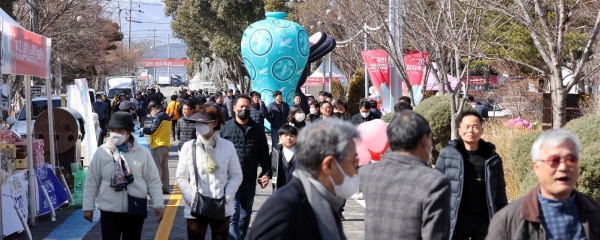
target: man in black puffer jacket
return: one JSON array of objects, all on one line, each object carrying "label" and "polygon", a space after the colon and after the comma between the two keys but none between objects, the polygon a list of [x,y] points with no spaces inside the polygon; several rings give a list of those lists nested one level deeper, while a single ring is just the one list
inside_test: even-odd
[{"label": "man in black puffer jacket", "polygon": [[[266,136],[261,125],[260,126],[250,118],[251,99],[246,95],[240,95],[233,101],[233,105],[235,118],[227,121],[221,129],[221,137],[232,142],[235,147],[241,166],[243,174],[243,181],[238,190],[233,201],[234,208],[239,210],[231,217],[230,224],[230,234],[235,235],[234,239],[245,239],[251,216],[257,181],[260,183],[263,189],[267,186],[271,177],[271,160],[269,154],[269,148]],[[262,170],[257,179],[257,173],[259,162]]]},{"label": "man in black puffer jacket", "polygon": [[[178,151],[181,151],[182,146],[188,141],[196,139],[196,135],[195,122],[189,121],[189,122],[182,119],[181,121],[177,121],[177,125],[175,129],[175,133],[176,137],[179,142],[178,147]],[[196,105],[187,100],[183,100],[181,105],[182,113],[184,117],[189,117],[195,113]]]},{"label": "man in black puffer jacket", "polygon": [[507,205],[506,187],[501,157],[495,151],[495,146],[481,139],[483,132],[483,119],[477,112],[473,111],[462,112],[458,117],[460,138],[452,141],[441,151],[436,163],[435,168],[442,172],[451,182],[451,214],[450,239],[463,239],[482,240],[486,237],[489,224],[494,214]]},{"label": "man in black puffer jacket", "polygon": [[261,99],[261,94],[257,92],[253,92],[252,97],[251,118],[261,126],[264,126],[264,120],[269,113],[266,106],[262,100]]}]

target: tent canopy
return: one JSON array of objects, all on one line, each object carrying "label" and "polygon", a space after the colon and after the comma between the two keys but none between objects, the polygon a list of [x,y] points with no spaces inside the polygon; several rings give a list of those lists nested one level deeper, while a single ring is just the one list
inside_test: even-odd
[{"label": "tent canopy", "polygon": [[2,9],[0,9],[0,19],[7,22],[11,24],[22,28],[22,26],[13,19]]},{"label": "tent canopy", "polygon": [[[311,74],[307,79],[307,80],[303,86],[321,86],[323,83],[323,78],[324,72],[326,73],[325,78],[325,85],[328,85],[330,75],[329,74],[329,62],[324,58],[321,64],[316,71]],[[333,80],[337,80],[341,81],[342,85],[347,86],[348,81],[345,75],[338,69],[336,65],[332,63],[332,70]]]}]

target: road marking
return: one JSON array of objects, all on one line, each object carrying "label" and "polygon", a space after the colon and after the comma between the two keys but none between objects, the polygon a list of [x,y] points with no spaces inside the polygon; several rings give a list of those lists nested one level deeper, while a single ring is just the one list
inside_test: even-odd
[{"label": "road marking", "polygon": [[44,240],[72,239],[80,239],[84,238],[86,234],[90,231],[99,220],[100,216],[100,210],[94,210],[94,215],[93,222],[89,222],[83,218],[83,213],[82,209],[79,209],[73,213],[58,227],[53,230]]},{"label": "road marking", "polygon": [[169,239],[169,237],[174,221],[182,196],[179,188],[176,182],[175,182],[173,187],[173,191],[167,204],[164,212],[162,221],[159,225],[155,238],[157,240]]}]

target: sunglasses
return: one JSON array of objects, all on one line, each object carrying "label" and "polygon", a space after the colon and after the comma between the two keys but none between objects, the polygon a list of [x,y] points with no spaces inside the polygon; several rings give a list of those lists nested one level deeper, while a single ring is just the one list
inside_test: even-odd
[{"label": "sunglasses", "polygon": [[538,160],[547,164],[551,167],[553,168],[557,168],[563,160],[569,166],[571,166],[577,163],[578,163],[579,159],[577,156],[569,155],[563,158],[562,158],[559,156],[554,155],[549,157],[545,160]]}]

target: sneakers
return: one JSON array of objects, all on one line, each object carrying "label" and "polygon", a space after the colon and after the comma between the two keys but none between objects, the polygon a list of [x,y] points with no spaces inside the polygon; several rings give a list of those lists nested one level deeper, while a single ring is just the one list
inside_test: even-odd
[{"label": "sneakers", "polygon": [[358,200],[364,200],[364,197],[362,192],[359,192],[357,195]]},{"label": "sneakers", "polygon": [[139,137],[144,137],[144,133],[140,132]]}]

